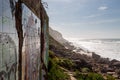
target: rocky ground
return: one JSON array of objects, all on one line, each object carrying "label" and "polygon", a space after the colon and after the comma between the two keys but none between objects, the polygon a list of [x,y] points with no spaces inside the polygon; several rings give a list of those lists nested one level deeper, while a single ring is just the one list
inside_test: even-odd
[{"label": "rocky ground", "polygon": [[[106,75],[110,75],[114,77],[115,78],[117,79],[115,80],[120,80],[120,61],[113,59],[115,60],[109,60],[109,58],[104,58],[94,52],[90,52],[82,49],[80,48],[76,48],[76,47],[72,45],[73,44],[69,42],[64,39],[60,33],[54,30],[50,30],[50,34],[51,32],[52,36],[53,37],[49,36],[49,49],[55,53],[55,56],[62,58],[68,59],[72,61],[75,64],[72,66],[72,70],[71,67],[69,70],[69,68],[67,69],[71,72],[74,72],[76,70],[81,71],[79,72],[87,74],[88,72],[92,72],[100,74],[105,78],[103,79],[106,79]],[[60,36],[58,37],[56,39],[56,36]],[[86,71],[87,69],[87,73]],[[53,33],[55,34],[52,34]]]},{"label": "rocky ground", "polygon": [[[113,59],[115,60],[109,60],[109,58],[103,58],[99,55],[95,54],[97,53],[91,52],[87,52],[88,53],[86,54],[86,52],[86,51],[83,50],[79,48],[78,51],[72,51],[76,48],[74,46],[68,45],[68,42],[65,46],[65,44],[63,45],[56,41],[51,37],[50,38],[50,42],[49,47],[50,45],[50,50],[54,52],[57,57],[66,58],[72,60],[72,62],[75,64],[72,66],[73,68],[69,70],[71,71],[75,71],[75,69],[76,69],[82,72],[82,69],[85,68],[89,69],[89,72],[93,72],[101,74],[105,79],[106,77],[106,75],[110,75],[116,78],[116,79],[120,79],[120,61]],[[92,54],[90,55],[91,56],[87,55],[88,54]],[[66,49],[67,44],[68,46]],[[81,54],[79,53],[82,52]],[[73,78],[72,76],[71,78]]]}]

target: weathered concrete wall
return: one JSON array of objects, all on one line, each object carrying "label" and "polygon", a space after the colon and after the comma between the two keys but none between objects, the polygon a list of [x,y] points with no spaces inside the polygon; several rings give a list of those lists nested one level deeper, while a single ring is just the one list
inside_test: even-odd
[{"label": "weathered concrete wall", "polygon": [[15,24],[14,9],[13,4],[14,6],[14,2],[12,3],[8,0],[0,0],[0,80],[16,80],[17,78],[17,64],[18,48],[18,38],[16,29]]},{"label": "weathered concrete wall", "polygon": [[23,8],[22,8],[23,10],[22,15],[23,13],[22,18],[23,23],[22,21],[23,27],[22,25],[23,31],[24,40],[23,45],[23,53],[22,51],[23,63],[22,65],[23,69],[23,80],[25,77],[25,80],[39,80],[39,76],[38,73],[39,75],[40,60],[40,50],[41,52],[40,46],[41,48],[40,41],[40,35],[41,29],[40,24],[40,20],[33,14],[29,8],[23,4],[22,3]]},{"label": "weathered concrete wall", "polygon": [[0,80],[46,80],[47,78],[47,70],[48,52],[48,36],[47,38],[48,32],[48,17],[42,5],[40,0],[0,0],[0,42]]}]

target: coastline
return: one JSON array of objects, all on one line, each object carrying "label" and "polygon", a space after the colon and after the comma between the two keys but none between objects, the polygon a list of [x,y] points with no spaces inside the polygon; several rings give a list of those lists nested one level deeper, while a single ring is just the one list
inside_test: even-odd
[{"label": "coastline", "polygon": [[70,45],[77,47],[74,49],[76,50],[72,50],[79,53],[80,53],[79,50],[80,49],[82,49],[85,53],[89,52],[88,53],[94,52],[102,57],[107,58],[111,59],[109,60],[115,59],[120,61],[120,57],[119,59],[120,53],[120,48],[119,50],[120,46],[120,42],[119,44],[120,40],[120,39],[82,39],[78,40],[80,39],[70,40],[70,39],[68,40],[72,43]]},{"label": "coastline", "polygon": [[[109,58],[102,57],[94,52],[93,51],[89,51],[86,47],[86,49],[83,47],[72,45],[74,44],[68,40],[68,41],[63,38],[62,36],[56,39],[56,36],[58,35],[53,35],[53,37],[50,36],[49,39],[50,40],[49,43],[49,47],[50,51],[54,52],[55,56],[59,59],[67,60],[69,62],[74,64],[72,66],[68,64],[67,65],[71,66],[71,68],[67,68],[69,67],[65,65],[67,64],[63,62],[65,61],[63,61],[62,65],[59,65],[65,68],[66,69],[67,69],[72,72],[76,72],[76,69],[78,73],[79,71],[78,78],[81,75],[85,76],[90,74],[95,75],[93,74],[100,76],[101,74],[103,78],[104,76],[104,79],[103,80],[109,77],[116,78],[111,80],[113,80],[120,79],[120,61],[119,61],[115,59],[110,60]],[[107,79],[110,80],[112,79]]]},{"label": "coastline", "polygon": [[[72,50],[73,54],[74,53],[71,58],[72,58],[72,59],[76,64],[76,61],[79,67],[80,67],[82,66],[78,64],[84,64],[79,61],[80,60],[86,60],[82,62],[86,62],[85,63],[84,67],[87,67],[85,66],[90,67],[91,65],[91,70],[96,73],[98,73],[105,77],[107,75],[111,75],[117,79],[120,79],[120,61],[116,59],[113,59],[102,57],[98,54],[94,52],[92,52],[84,48],[77,47],[70,42],[70,46],[74,47]],[[70,49],[68,48],[67,48],[65,49]]]}]

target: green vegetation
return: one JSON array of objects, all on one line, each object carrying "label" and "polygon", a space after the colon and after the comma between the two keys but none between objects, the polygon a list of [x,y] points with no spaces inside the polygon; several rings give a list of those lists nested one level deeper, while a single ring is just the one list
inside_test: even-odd
[{"label": "green vegetation", "polygon": [[91,73],[83,74],[78,71],[76,71],[75,78],[76,76],[77,80],[104,80],[104,77],[103,79],[102,75],[95,73]]},{"label": "green vegetation", "polygon": [[89,68],[83,68],[82,67],[81,72],[86,73],[90,71]]},{"label": "green vegetation", "polygon": [[60,58],[59,57],[58,65],[59,65],[69,70],[72,70],[73,66],[74,66],[74,64],[70,59]]},{"label": "green vegetation", "polygon": [[108,75],[106,76],[107,78],[107,80],[114,80],[116,79],[112,76]]},{"label": "green vegetation", "polygon": [[50,58],[49,59],[49,64],[48,69],[49,67],[48,72],[48,77],[49,79],[47,80],[69,80],[69,76],[65,73],[64,72],[57,63],[58,61],[58,59],[55,55],[54,57],[54,53],[51,51],[49,51]]}]

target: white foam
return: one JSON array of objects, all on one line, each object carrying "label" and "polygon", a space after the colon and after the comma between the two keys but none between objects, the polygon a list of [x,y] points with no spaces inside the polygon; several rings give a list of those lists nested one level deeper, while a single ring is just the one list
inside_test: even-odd
[{"label": "white foam", "polygon": [[116,40],[118,41],[112,40],[114,41],[110,40],[104,40],[106,41],[102,40],[76,40],[80,38],[74,38],[76,39],[72,39],[71,42],[73,42],[73,44],[77,47],[79,47],[83,49],[87,50],[87,49],[92,52],[95,52],[103,57],[107,58],[120,60],[120,41]]}]

